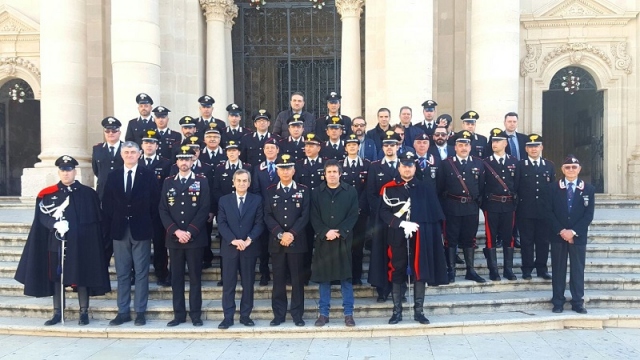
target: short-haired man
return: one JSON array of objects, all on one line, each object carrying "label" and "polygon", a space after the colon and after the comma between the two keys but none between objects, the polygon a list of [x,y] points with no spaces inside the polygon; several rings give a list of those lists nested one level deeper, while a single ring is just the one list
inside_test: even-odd
[{"label": "short-haired man", "polygon": [[148,129],[156,129],[157,127],[151,114],[153,102],[152,98],[147,93],[141,93],[136,96],[136,102],[138,105],[139,116],[130,120],[128,123],[125,139],[127,141],[133,141],[140,145],[141,145],[141,140]]},{"label": "short-haired man", "polygon": [[416,160],[416,167],[414,176],[419,180],[431,182],[435,187],[436,181],[436,177],[438,173],[438,168],[442,161],[438,155],[434,155],[429,149],[430,145],[430,141],[429,136],[422,132],[413,142],[415,150]]},{"label": "short-haired man", "polygon": [[372,140],[375,144],[377,150],[382,149],[382,139],[385,138],[387,131],[391,130],[390,123],[390,110],[387,108],[380,108],[377,113],[377,118],[378,124],[372,129],[366,132],[365,137]]},{"label": "short-haired man", "polygon": [[282,111],[278,114],[274,123],[272,132],[282,138],[287,138],[290,134],[288,129],[287,122],[294,114],[299,114],[303,122],[304,133],[313,133],[316,128],[316,120],[313,114],[304,110],[305,101],[303,93],[299,92],[295,92],[291,94],[290,103],[290,109]]},{"label": "short-haired man", "polygon": [[518,118],[518,114],[514,112],[509,112],[505,115],[504,120],[505,132],[508,137],[508,144],[506,149],[506,153],[513,156],[519,160],[526,158],[526,144],[529,138],[525,134],[517,132]]},{"label": "short-haired man", "polygon": [[427,100],[422,103],[423,112],[424,120],[417,124],[416,126],[422,130],[431,137],[437,126],[436,117],[436,107],[438,104],[433,100]]},{"label": "short-haired man", "polygon": [[120,152],[122,141],[120,141],[121,122],[112,116],[108,116],[102,120],[101,124],[105,135],[105,142],[93,146],[92,153],[92,170],[97,179],[97,183],[96,190],[101,200],[103,197],[105,184],[109,173],[122,166],[123,162]]},{"label": "short-haired man", "polygon": [[[432,135],[434,146],[430,148],[433,149],[433,153],[436,153],[438,158],[441,160],[445,160],[446,158],[455,154],[454,145],[450,144],[449,141],[450,140],[447,128],[443,126],[438,126]],[[453,143],[455,145],[455,138]]]},{"label": "short-haired man", "polygon": [[366,124],[366,120],[361,116],[357,116],[352,121],[352,134],[354,134],[359,141],[360,147],[359,145],[358,156],[364,159],[366,159],[372,162],[378,160],[378,150],[374,141],[370,138],[366,138],[365,134]]},{"label": "short-haired man", "polygon": [[223,289],[222,304],[224,319],[218,326],[219,329],[227,329],[234,324],[234,316],[236,308],[235,296],[238,273],[240,273],[242,288],[242,296],[240,304],[240,323],[246,326],[256,325],[250,317],[253,308],[254,296],[255,268],[257,258],[260,250],[258,244],[254,244],[254,239],[257,239],[264,229],[263,208],[261,196],[248,192],[251,182],[250,172],[244,169],[239,169],[233,173],[233,181],[235,192],[222,196],[219,201],[218,216],[218,228],[222,238],[221,253],[224,271],[223,276]]},{"label": "short-haired man", "polygon": [[204,132],[209,129],[211,123],[215,123],[217,129],[222,133],[226,125],[225,122],[220,119],[213,117],[212,113],[214,108],[213,105],[215,102],[214,98],[208,95],[204,95],[198,98],[200,116],[194,119],[194,123],[196,124],[195,134],[200,137],[200,140],[203,140]]},{"label": "short-haired man", "polygon": [[411,107],[407,106],[401,106],[399,114],[399,124],[405,128],[405,133],[403,141],[403,145],[406,146],[413,147],[414,140],[422,134],[424,134],[424,130],[412,124],[412,111]]},{"label": "short-haired man", "polygon": [[222,144],[226,144],[230,141],[233,141],[240,145],[243,137],[248,134],[252,134],[250,130],[246,128],[241,126],[242,114],[243,110],[238,104],[232,103],[225,108],[228,113],[227,122],[227,127],[221,132],[222,140]]},{"label": "short-haired man", "polygon": [[205,147],[203,148],[199,157],[199,160],[210,165],[214,168],[219,164],[223,162],[227,159],[225,152],[220,144],[221,140],[221,135],[216,123],[212,122],[213,123],[209,123],[209,128],[204,131],[204,139]]},{"label": "short-haired man", "polygon": [[351,327],[356,325],[353,318],[354,298],[353,294],[351,256],[353,236],[353,228],[358,219],[358,195],[356,189],[349,185],[340,181],[342,170],[339,162],[335,160],[328,160],[325,164],[324,171],[326,182],[322,183],[317,189],[312,190],[311,201],[310,220],[315,231],[315,250],[313,255],[311,280],[319,283],[319,316],[314,326],[324,326],[329,320],[329,316],[331,292],[331,281],[340,280],[345,320],[345,325]]},{"label": "short-haired man", "polygon": [[170,110],[163,106],[158,106],[153,109],[154,119],[157,127],[156,131],[159,139],[157,152],[162,158],[171,159],[174,153],[174,148],[179,147],[181,139],[181,134],[168,128],[169,114]]},{"label": "short-haired man", "polygon": [[329,139],[327,131],[327,125],[333,122],[333,117],[337,117],[340,118],[343,125],[342,133],[340,137],[343,140],[347,138],[351,133],[351,125],[352,121],[350,117],[342,114],[340,114],[341,100],[341,96],[339,93],[332,91],[326,97],[328,114],[326,116],[316,119],[316,127],[315,132],[323,142]]},{"label": "short-haired man", "polygon": [[345,155],[345,147],[344,140],[341,138],[345,124],[341,118],[337,116],[333,116],[326,125],[326,129],[325,131],[328,139],[320,151],[320,156],[325,159],[334,159],[340,161],[344,159]]},{"label": "short-haired man", "polygon": [[255,168],[265,161],[265,153],[263,150],[263,146],[268,139],[273,139],[279,142],[280,138],[276,135],[272,134],[269,130],[271,115],[268,111],[261,109],[253,114],[253,121],[256,131],[252,133],[250,132],[244,135],[240,142],[241,146],[241,157],[242,161],[248,163]]},{"label": "short-haired man", "polygon": [[463,126],[463,130],[468,132],[471,134],[470,151],[469,155],[481,158],[481,159],[490,155],[492,151],[490,146],[486,137],[475,132],[476,128],[476,123],[479,118],[479,114],[472,110],[471,110],[464,113],[461,117],[462,122]]},{"label": "short-haired man", "polygon": [[305,139],[303,135],[303,122],[299,114],[295,114],[287,120],[289,133],[288,137],[282,139],[280,144],[281,152],[291,155],[291,160],[295,162],[304,157]]}]

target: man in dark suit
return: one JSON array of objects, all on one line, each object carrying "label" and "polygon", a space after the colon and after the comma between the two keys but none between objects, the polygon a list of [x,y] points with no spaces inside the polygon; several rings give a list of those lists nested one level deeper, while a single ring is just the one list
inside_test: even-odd
[{"label": "man in dark suit", "polygon": [[378,160],[378,150],[375,143],[372,139],[365,137],[366,120],[360,116],[356,117],[352,120],[352,132],[360,142],[358,156],[363,159],[366,159],[372,162]]},{"label": "man in dark suit", "polygon": [[288,129],[288,121],[293,115],[298,114],[303,122],[304,133],[311,133],[316,131],[316,120],[313,114],[304,110],[303,110],[305,103],[304,94],[300,92],[295,92],[291,94],[290,103],[291,109],[281,111],[277,116],[273,126],[273,133],[280,136],[282,139],[286,138],[290,135]]},{"label": "man in dark suit", "polygon": [[547,222],[554,235],[551,240],[552,284],[553,294],[552,301],[554,313],[561,313],[566,300],[564,295],[566,284],[567,254],[570,261],[570,286],[572,310],[584,315],[588,312],[584,307],[584,272],[588,231],[588,226],[592,222],[594,214],[594,197],[595,189],[593,185],[589,184],[578,178],[581,168],[579,160],[574,155],[568,155],[564,161],[562,167],[564,178],[548,185],[548,195],[545,199],[545,212],[547,216]]},{"label": "man in dark suit", "polygon": [[382,143],[382,139],[386,137],[386,132],[392,129],[390,125],[390,110],[387,108],[380,108],[377,113],[377,118],[378,124],[374,128],[367,131],[365,137],[373,141],[378,152],[383,148]]},{"label": "man in dark suit", "polygon": [[120,155],[120,149],[122,142],[119,140],[121,123],[118,119],[110,116],[103,119],[101,123],[105,134],[105,142],[93,146],[92,153],[92,169],[94,174],[97,178],[97,183],[96,190],[100,198],[103,198],[105,183],[110,172],[124,164]]},{"label": "man in dark suit", "polygon": [[292,289],[290,313],[296,326],[304,326],[303,314],[304,310],[304,286],[303,269],[304,253],[308,251],[306,236],[306,227],[309,220],[310,190],[305,186],[293,181],[295,163],[289,154],[284,154],[276,160],[278,181],[267,188],[264,202],[265,206],[265,213],[264,217],[268,238],[268,247],[272,257],[273,275],[272,306],[274,318],[270,323],[271,326],[278,326],[285,321],[287,309],[286,278],[290,276]]},{"label": "man in dark suit", "polygon": [[221,253],[224,270],[223,277],[223,288],[222,305],[225,319],[219,324],[218,329],[227,329],[234,324],[234,314],[236,309],[235,298],[238,271],[240,271],[242,290],[242,296],[240,306],[240,323],[246,326],[255,326],[250,316],[253,307],[254,295],[255,269],[256,261],[260,251],[258,244],[254,244],[254,240],[260,236],[264,228],[262,198],[258,195],[247,192],[251,182],[250,172],[244,169],[238,169],[233,175],[235,193],[228,194],[220,198],[218,213],[218,228],[222,238]]},{"label": "man in dark suit", "polygon": [[113,240],[113,244],[118,284],[118,315],[111,321],[109,325],[120,325],[131,320],[130,313],[131,291],[131,268],[135,268],[135,291],[134,308],[137,314],[134,325],[146,325],[145,312],[147,308],[148,292],[148,279],[151,245],[151,240],[153,236],[153,218],[157,216],[159,196],[159,191],[156,179],[153,171],[138,165],[140,154],[139,145],[132,141],[127,141],[122,144],[121,155],[124,162],[124,167],[113,171],[108,175],[103,202],[103,208],[108,235]]},{"label": "man in dark suit", "polygon": [[449,144],[449,136],[447,128],[442,126],[438,126],[434,132],[433,136],[433,144],[436,146],[430,146],[430,151],[437,155],[440,160],[445,160],[446,158],[455,154],[454,146]]},{"label": "man in dark suit", "polygon": [[505,131],[508,137],[508,144],[506,150],[507,154],[515,157],[519,160],[526,158],[526,145],[528,138],[525,134],[517,132],[518,118],[518,114],[514,112],[510,112],[505,115],[504,120]]},{"label": "man in dark suit", "polygon": [[520,160],[520,177],[518,189],[518,206],[516,212],[516,218],[521,238],[522,277],[526,280],[531,280],[531,272],[535,267],[537,276],[550,281],[552,278],[547,269],[547,261],[549,257],[549,239],[552,234],[544,223],[545,214],[543,209],[544,201],[544,195],[550,183],[555,182],[555,167],[553,163],[541,156],[543,148],[542,137],[537,134],[530,134],[525,149],[528,156]]},{"label": "man in dark suit", "polygon": [[141,93],[136,96],[136,102],[138,105],[139,116],[130,120],[128,123],[125,139],[127,141],[133,141],[140,145],[143,137],[147,130],[152,129],[156,129],[157,127],[151,114],[153,102],[152,98],[147,93]]},{"label": "man in dark suit", "polygon": [[161,200],[159,206],[159,213],[166,231],[166,246],[169,250],[171,259],[171,282],[173,297],[173,304],[174,318],[166,325],[172,327],[186,322],[186,311],[184,291],[185,283],[185,262],[189,271],[189,315],[194,326],[202,326],[201,313],[202,300],[201,287],[201,280],[203,249],[207,244],[206,222],[209,214],[210,200],[208,181],[203,175],[196,175],[191,168],[194,161],[195,150],[185,145],[177,156],[176,162],[179,168],[179,173],[174,177],[167,178],[164,182],[161,193]]}]

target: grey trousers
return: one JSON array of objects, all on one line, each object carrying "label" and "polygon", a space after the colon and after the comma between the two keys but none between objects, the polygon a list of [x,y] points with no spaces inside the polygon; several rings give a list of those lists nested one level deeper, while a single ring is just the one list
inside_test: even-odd
[{"label": "grey trousers", "polygon": [[149,273],[151,246],[151,239],[139,241],[134,240],[131,236],[130,230],[127,226],[123,239],[113,241],[113,245],[117,278],[117,302],[119,314],[130,314],[131,290],[131,272],[132,266],[135,270],[135,287],[134,308],[137,313],[145,313],[147,306],[149,287],[149,282],[148,277]]}]

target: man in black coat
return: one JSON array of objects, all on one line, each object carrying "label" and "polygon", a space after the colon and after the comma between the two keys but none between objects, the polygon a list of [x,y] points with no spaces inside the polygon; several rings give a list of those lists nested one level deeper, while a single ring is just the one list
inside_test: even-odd
[{"label": "man in black coat", "polygon": [[564,161],[562,167],[564,178],[556,182],[549,184],[549,193],[545,200],[545,212],[547,216],[547,223],[554,235],[551,240],[552,283],[553,292],[552,303],[554,313],[561,313],[566,300],[564,295],[566,284],[567,255],[570,261],[570,275],[569,282],[570,286],[572,310],[584,315],[588,312],[584,307],[584,272],[588,234],[588,228],[593,219],[595,206],[594,202],[595,190],[594,186],[578,178],[581,168],[579,160],[574,155],[568,155]]},{"label": "man in black coat", "polygon": [[224,265],[222,306],[225,319],[219,324],[218,329],[227,329],[234,324],[234,316],[236,308],[235,296],[238,273],[240,271],[242,290],[242,296],[240,304],[240,323],[246,326],[255,326],[254,321],[250,317],[253,308],[254,298],[255,268],[257,258],[260,252],[259,244],[254,244],[254,239],[258,238],[263,231],[264,227],[262,197],[248,192],[251,182],[250,171],[243,169],[239,169],[233,173],[233,181],[235,192],[222,196],[219,201],[218,218],[218,228],[222,238],[221,249],[222,260]]},{"label": "man in black coat", "polygon": [[140,146],[143,137],[147,130],[152,129],[156,129],[157,127],[151,113],[153,102],[152,98],[147,93],[141,93],[136,96],[136,102],[138,105],[139,116],[130,120],[128,123],[127,129],[125,137],[125,141],[134,141]]},{"label": "man in black coat", "polygon": [[390,110],[387,108],[380,108],[377,113],[377,124],[374,128],[367,131],[364,137],[373,141],[378,152],[383,148],[382,143],[382,139],[384,139],[388,131],[392,130],[390,124]]},{"label": "man in black coat", "polygon": [[289,135],[288,137],[281,139],[280,149],[282,153],[288,154],[292,157],[292,161],[296,162],[304,157],[305,141],[303,134],[303,122],[301,119],[299,114],[295,114],[287,120]]},{"label": "man in black coat", "polygon": [[256,131],[252,133],[245,134],[240,143],[241,149],[241,159],[242,161],[250,164],[253,168],[258,167],[261,163],[265,161],[265,154],[263,150],[263,146],[267,140],[272,138],[278,142],[281,140],[278,136],[268,132],[271,118],[271,114],[263,109],[259,109],[253,116],[253,120]]},{"label": "man in black coat", "polygon": [[269,186],[264,197],[264,219],[268,236],[268,248],[272,258],[273,276],[272,305],[274,317],[270,324],[272,326],[278,326],[285,321],[287,309],[286,278],[290,277],[292,290],[290,312],[296,326],[304,326],[304,284],[303,271],[304,253],[308,251],[306,235],[306,227],[309,220],[310,190],[305,186],[293,181],[295,163],[289,154],[282,154],[276,161],[278,182]]},{"label": "man in black coat", "polygon": [[122,157],[120,155],[120,149],[122,142],[119,138],[120,134],[121,122],[115,118],[110,116],[103,119],[101,123],[105,136],[105,142],[93,146],[92,153],[92,170],[97,179],[97,183],[96,190],[101,200],[103,198],[104,188],[109,173],[123,165]]},{"label": "man in black coat", "polygon": [[241,122],[242,118],[243,109],[238,105],[233,103],[226,106],[226,111],[228,112],[227,125],[225,129],[221,131],[221,138],[222,144],[226,144],[232,141],[240,145],[244,136],[253,133],[247,128],[242,126]]},{"label": "man in black coat", "polygon": [[535,267],[538,276],[546,280],[551,280],[551,276],[548,272],[547,263],[549,256],[549,241],[552,234],[544,223],[545,216],[543,207],[544,203],[544,196],[550,183],[555,182],[555,166],[551,161],[541,157],[543,148],[542,137],[537,134],[530,134],[525,148],[527,156],[520,161],[520,176],[518,188],[518,206],[516,212],[516,218],[521,240],[522,276],[524,280],[530,280],[532,271]]},{"label": "man in black coat", "polygon": [[334,115],[326,125],[325,133],[328,137],[319,153],[320,157],[326,160],[332,159],[342,161],[345,156],[345,144],[341,137],[343,133],[344,123],[340,117]]},{"label": "man in black coat", "polygon": [[145,313],[147,308],[148,292],[148,277],[151,248],[151,240],[153,236],[153,220],[158,211],[159,191],[155,175],[153,171],[138,165],[140,154],[139,145],[132,141],[128,141],[122,144],[121,155],[124,161],[124,166],[110,173],[105,186],[105,195],[102,203],[107,233],[113,244],[118,284],[118,315],[111,321],[109,325],[120,325],[131,320],[130,313],[131,291],[131,268],[135,268],[135,290],[134,307],[136,314],[135,325],[146,325]]},{"label": "man in black coat", "polygon": [[316,117],[311,113],[303,110],[305,103],[304,94],[300,92],[295,92],[291,94],[290,103],[291,109],[279,112],[273,125],[273,133],[280,136],[282,139],[287,138],[290,134],[288,130],[288,120],[294,115],[298,114],[303,122],[304,133],[313,133],[316,129]]},{"label": "man in black coat", "polygon": [[[111,290],[110,285],[100,221],[101,217],[100,203],[96,191],[75,181],[77,161],[72,157],[65,155],[56,160],[55,164],[59,169],[58,173],[60,180],[57,184],[44,189],[38,194],[33,223],[14,278],[24,285],[24,295],[39,297],[53,296],[53,317],[43,324],[47,326],[57,324],[62,320],[63,302],[63,286],[73,286],[77,289],[80,312],[79,325],[87,325],[89,321],[88,312],[89,296],[103,295]],[[64,255],[64,267],[60,261]],[[64,268],[63,281],[60,276]]]},{"label": "man in black coat", "polygon": [[510,112],[505,115],[504,120],[505,132],[508,137],[508,144],[506,149],[506,153],[513,156],[519,160],[526,158],[526,144],[529,138],[525,134],[517,132],[518,118],[518,114],[514,112]]},{"label": "man in black coat", "polygon": [[203,249],[207,244],[206,222],[209,214],[210,204],[210,198],[208,180],[202,175],[196,175],[191,169],[195,156],[194,150],[185,145],[177,156],[176,162],[179,168],[179,173],[174,177],[167,178],[163,184],[159,206],[159,215],[166,230],[165,245],[169,249],[171,261],[171,278],[174,318],[166,325],[172,327],[186,322],[186,311],[184,291],[185,285],[185,263],[189,271],[189,315],[194,326],[202,326],[201,313],[202,302],[201,281]]}]

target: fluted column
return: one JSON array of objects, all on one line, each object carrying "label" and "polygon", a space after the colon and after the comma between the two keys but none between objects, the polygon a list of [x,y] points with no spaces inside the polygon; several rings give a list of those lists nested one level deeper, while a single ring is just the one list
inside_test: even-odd
[{"label": "fluted column", "polygon": [[161,61],[159,15],[159,5],[157,0],[111,0],[111,58],[113,77],[114,111],[113,115],[123,122],[123,134],[125,133],[127,120],[137,116],[135,98],[137,94],[144,92],[150,95],[157,105],[160,100],[160,71]]},{"label": "fluted column", "polygon": [[214,97],[216,101],[214,108],[213,115],[218,118],[226,119],[226,113],[225,108],[229,103],[228,85],[227,50],[227,46],[225,38],[225,23],[231,8],[235,5],[232,0],[199,0],[205,15],[207,24],[206,57],[206,93]]},{"label": "fluted column", "polygon": [[[233,61],[232,38],[231,34],[234,23],[233,19],[237,17],[238,13],[238,5],[232,4],[227,9],[225,16],[225,31],[224,35],[225,41],[226,68],[227,78],[227,98],[229,103],[235,102],[234,89],[234,80]],[[250,113],[253,109],[246,109]],[[225,107],[229,104],[224,104]]]},{"label": "fluted column", "polygon": [[520,40],[519,36],[520,26],[520,2],[511,0],[493,0],[488,2],[469,2],[471,9],[471,30],[470,69],[471,108],[480,114],[480,119],[477,124],[477,132],[488,136],[489,130],[494,127],[503,128],[504,116],[507,112],[513,111],[518,112],[519,85],[519,54]]},{"label": "fluted column", "polygon": [[362,115],[361,62],[361,58],[360,17],[362,13],[364,4],[364,0],[336,0],[336,8],[341,16],[342,22],[341,57],[341,93],[343,100],[341,106],[341,112],[353,117]]},{"label": "fluted column", "polygon": [[91,184],[90,156],[87,149],[87,48],[86,2],[82,0],[40,1],[40,13],[47,15],[41,17],[40,30],[41,98],[41,152],[39,157],[42,161],[24,170],[21,182],[23,196],[35,196],[41,189],[58,181],[57,169],[54,165],[55,160],[62,155],[69,155],[79,160],[78,179],[87,184]]}]

